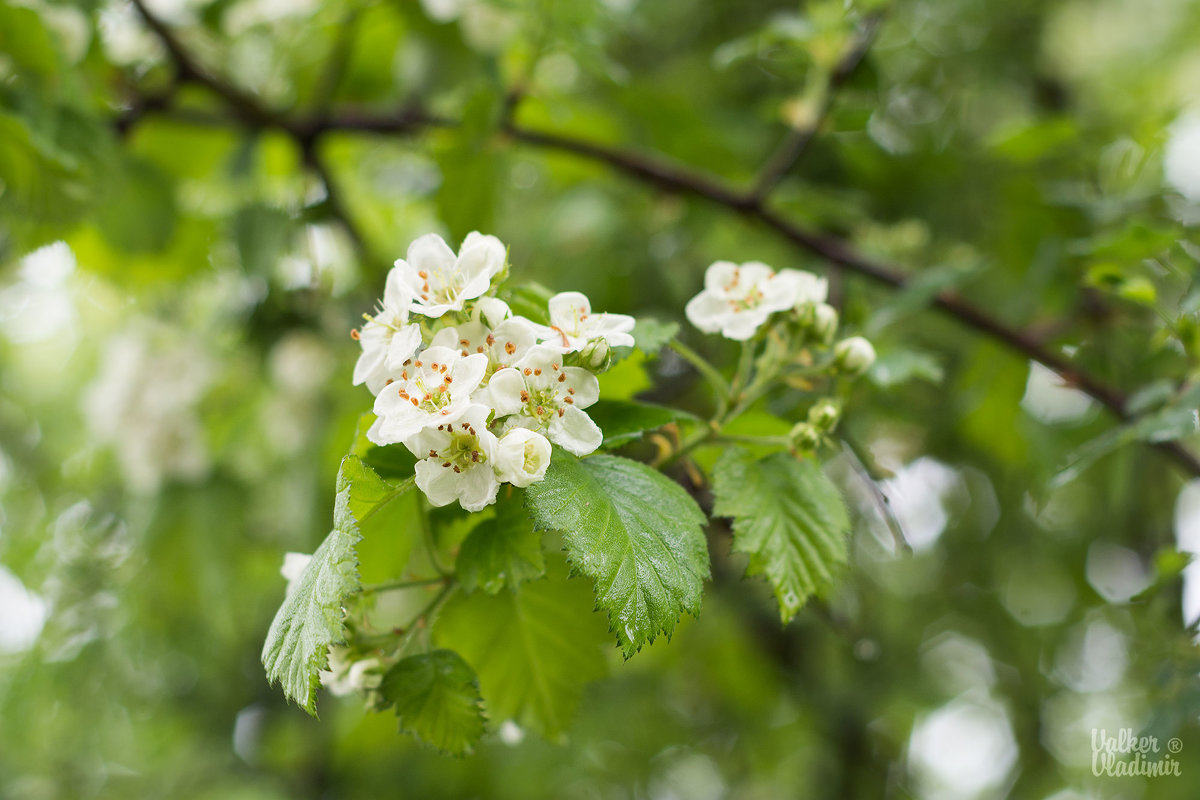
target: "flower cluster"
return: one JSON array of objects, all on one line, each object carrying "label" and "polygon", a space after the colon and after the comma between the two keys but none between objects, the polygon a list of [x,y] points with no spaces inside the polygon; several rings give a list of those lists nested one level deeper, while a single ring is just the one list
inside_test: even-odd
[{"label": "flower cluster", "polygon": [[[751,339],[774,313],[787,312],[816,340],[827,345],[833,341],[838,327],[838,311],[827,303],[828,287],[826,279],[805,271],[786,269],[777,272],[762,262],[747,262],[739,265],[726,261],[716,261],[706,271],[704,289],[687,304],[685,311],[688,321],[705,333],[719,333],[730,340],[745,341]],[[847,373],[860,374],[866,371],[875,360],[875,351],[870,342],[862,337],[851,337],[837,343],[833,349],[835,367]]]},{"label": "flower cluster", "polygon": [[602,433],[585,411],[600,396],[596,373],[611,347],[633,345],[633,317],[593,312],[587,297],[574,291],[549,298],[545,325],[512,313],[509,305],[495,295],[507,268],[506,247],[495,237],[471,232],[456,253],[436,234],[418,238],[388,274],[384,296],[376,311],[354,335],[363,347],[354,372],[354,384],[365,384],[375,396],[374,411],[377,418],[366,435],[375,445],[404,444],[417,458],[415,481],[435,507],[458,501],[467,511],[477,511],[494,502],[501,482],[523,487],[542,479],[550,462],[552,442],[576,455],[586,455],[601,445]]}]

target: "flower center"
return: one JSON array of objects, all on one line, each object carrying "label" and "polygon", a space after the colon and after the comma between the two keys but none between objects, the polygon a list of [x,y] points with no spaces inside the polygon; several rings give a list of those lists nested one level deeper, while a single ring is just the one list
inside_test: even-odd
[{"label": "flower center", "polygon": [[448,431],[451,436],[449,443],[440,451],[430,450],[429,457],[441,459],[443,468],[452,469],[457,474],[476,465],[486,463],[487,458],[480,447],[477,433],[470,423],[462,422],[456,426],[451,423],[437,428]]}]

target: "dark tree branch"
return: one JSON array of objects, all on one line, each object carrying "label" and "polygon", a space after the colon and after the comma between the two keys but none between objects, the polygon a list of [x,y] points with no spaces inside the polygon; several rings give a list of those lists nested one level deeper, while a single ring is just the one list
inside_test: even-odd
[{"label": "dark tree branch", "polygon": [[[517,142],[568,153],[605,164],[617,171],[670,192],[702,198],[735,211],[771,229],[800,248],[819,257],[836,268],[899,290],[908,287],[908,276],[901,270],[860,255],[847,241],[793,223],[768,206],[756,188],[745,192],[698,170],[663,159],[560,134],[528,129],[505,119],[501,130]],[[175,64],[179,80],[200,83],[225,100],[237,122],[255,127],[279,128],[294,137],[307,154],[320,136],[333,131],[408,135],[430,127],[453,127],[455,121],[431,115],[415,106],[384,116],[344,113],[309,119],[291,119],[262,108],[256,99],[205,71],[194,62],[167,26],[147,11],[141,0],[133,0],[149,27],[158,36]],[[961,322],[1007,346],[1011,350],[1056,372],[1063,380],[1094,398],[1122,421],[1130,420],[1125,393],[1042,345],[1037,338],[994,317],[949,290],[936,294],[933,305]],[[1152,443],[1191,476],[1200,476],[1200,459],[1177,441]],[[854,48],[842,63],[849,72],[862,58]],[[203,124],[232,121],[196,114],[192,118]]]},{"label": "dark tree branch", "polygon": [[222,98],[238,116],[244,120],[261,126],[273,124],[279,115],[264,108],[255,96],[218,77],[211,73],[194,60],[169,27],[150,12],[142,0],[131,1],[147,25],[163,45],[176,70],[178,82],[189,82],[204,86]]},{"label": "dark tree branch", "polygon": [[808,125],[793,129],[781,142],[773,154],[769,157],[749,195],[757,203],[762,203],[796,165],[811,143],[820,132],[833,108],[838,92],[861,65],[872,45],[881,21],[881,15],[877,14],[866,17],[850,48],[843,56],[830,74],[824,89],[820,107]]}]

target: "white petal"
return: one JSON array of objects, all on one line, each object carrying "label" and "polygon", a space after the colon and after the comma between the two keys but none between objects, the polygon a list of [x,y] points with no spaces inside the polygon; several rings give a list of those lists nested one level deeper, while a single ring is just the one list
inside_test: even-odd
[{"label": "white petal", "polygon": [[391,370],[398,370],[402,368],[403,363],[414,356],[420,346],[422,338],[421,330],[419,324],[408,325],[393,334],[386,356],[386,367]]},{"label": "white petal", "polygon": [[367,435],[368,440],[376,445],[381,446],[398,443],[400,440],[390,440],[383,435],[383,417],[377,417],[368,430]]},{"label": "white petal", "polygon": [[465,238],[456,262],[456,270],[470,282],[480,276],[488,281],[503,269],[506,253],[504,245],[496,237],[472,233]]},{"label": "white petal", "polygon": [[454,473],[452,468],[442,466],[442,462],[435,459],[425,459],[417,462],[415,469],[415,482],[433,506],[438,507],[447,505],[458,499],[458,494],[460,473]]},{"label": "white petal", "polygon": [[473,319],[494,328],[513,315],[508,304],[498,298],[485,296],[477,299],[473,309]]},{"label": "white petal", "polygon": [[572,396],[575,405],[579,408],[585,408],[595,403],[599,398],[599,384],[596,375],[582,368],[576,367],[565,367],[561,370],[567,377],[564,384],[576,390]]},{"label": "white petal", "polygon": [[738,341],[749,340],[767,319],[770,313],[767,309],[742,309],[727,315],[723,321],[721,332],[724,337]]},{"label": "white petal", "polygon": [[726,261],[716,261],[706,270],[704,284],[707,291],[715,293],[723,293],[727,285],[733,282],[739,271],[739,265]]},{"label": "white petal", "polygon": [[456,327],[448,327],[440,330],[434,335],[430,342],[429,347],[439,347],[452,348],[461,350],[458,343],[461,337]]},{"label": "white petal", "polygon": [[394,314],[402,314],[401,322],[407,322],[407,310],[413,299],[413,291],[407,278],[406,271],[395,265],[389,272],[387,276],[383,302],[385,309]]},{"label": "white petal", "polygon": [[353,385],[360,385],[367,381],[377,369],[383,366],[386,354],[384,349],[376,346],[369,350],[364,349],[356,362],[353,375]]},{"label": "white petal", "polygon": [[721,330],[729,309],[728,302],[719,298],[707,289],[691,299],[685,307],[685,314],[688,320],[699,330],[706,333],[716,333]]},{"label": "white petal", "polygon": [[423,271],[429,273],[440,271],[448,272],[454,265],[456,258],[454,253],[442,238],[435,234],[427,234],[420,237],[410,244],[407,253],[407,262],[414,272]]},{"label": "white petal", "polygon": [[577,456],[584,456],[594,451],[602,443],[603,435],[600,429],[585,412],[572,406],[566,406],[564,415],[560,417],[556,415],[552,419],[549,429],[550,440]]},{"label": "white petal", "polygon": [[451,375],[453,379],[451,386],[451,394],[452,398],[466,397],[478,387],[486,371],[488,363],[488,358],[485,354],[477,353],[466,357],[456,354],[457,360],[451,362]]},{"label": "white petal", "polygon": [[472,512],[478,511],[495,502],[499,486],[499,482],[496,477],[493,470],[487,465],[480,465],[468,469],[459,475],[460,480],[457,488],[460,505],[466,510]]},{"label": "white petal", "polygon": [[525,380],[517,368],[509,367],[499,370],[492,376],[487,387],[487,400],[496,411],[497,416],[503,416],[516,413],[523,405],[519,394],[526,389]]},{"label": "white petal", "polygon": [[562,292],[551,297],[548,304],[551,321],[551,325],[564,329],[569,333],[576,332],[580,316],[591,313],[590,300],[583,294],[579,292]]},{"label": "white petal", "polygon": [[753,287],[762,288],[764,284],[774,277],[775,271],[769,266],[761,262],[754,261],[741,264],[739,275],[739,288],[744,286],[746,291]]}]

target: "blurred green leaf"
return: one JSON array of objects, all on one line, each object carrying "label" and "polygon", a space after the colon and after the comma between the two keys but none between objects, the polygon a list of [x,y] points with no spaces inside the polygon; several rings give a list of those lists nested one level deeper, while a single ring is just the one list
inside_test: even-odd
[{"label": "blurred green leaf", "polygon": [[104,201],[97,212],[96,218],[100,231],[115,248],[130,253],[159,252],[167,246],[175,229],[176,207],[174,187],[167,176],[150,162],[129,156],[112,173],[111,182],[106,188]]},{"label": "blurred green leaf", "polygon": [[489,594],[495,594],[506,588],[515,589],[521,584],[540,577],[546,572],[540,534],[534,530],[532,521],[523,504],[521,493],[518,489],[515,497],[501,497],[496,506],[496,515],[477,524],[462,543],[456,562],[456,571],[465,591],[470,592],[479,589]]},{"label": "blurred green leaf", "polygon": [[601,644],[606,640],[602,618],[592,613],[592,601],[586,583],[567,579],[565,566],[557,557],[550,562],[547,578],[522,585],[518,591],[491,595],[481,592],[455,597],[439,615],[432,634],[436,642],[461,654],[478,674],[488,716],[494,724],[511,719],[554,739],[565,732],[575,711],[584,683],[602,677],[606,670]]},{"label": "blurred green leaf", "polygon": [[642,437],[646,433],[676,422],[699,422],[698,418],[687,412],[662,406],[641,402],[601,399],[587,409],[588,414],[601,429],[604,435],[603,447],[619,446]]}]

